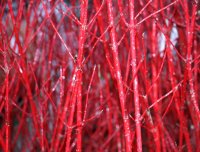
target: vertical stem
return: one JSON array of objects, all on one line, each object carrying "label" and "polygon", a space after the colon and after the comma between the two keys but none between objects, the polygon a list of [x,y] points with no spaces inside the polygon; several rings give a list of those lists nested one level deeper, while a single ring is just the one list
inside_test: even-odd
[{"label": "vertical stem", "polygon": [[44,152],[45,150],[45,133],[44,124],[45,124],[43,112],[43,107],[41,107],[40,118],[40,129],[41,139],[40,143],[41,147],[41,152]]},{"label": "vertical stem", "polygon": [[112,0],[107,0],[108,17],[110,26],[111,26],[111,30],[110,34],[112,46],[112,50],[114,65],[116,77],[117,84],[119,96],[121,108],[123,120],[124,126],[125,139],[126,147],[126,152],[131,152],[132,150],[131,133],[130,128],[129,119],[126,106],[125,103],[125,96],[124,92],[122,79],[120,67],[119,63],[118,52],[118,48],[117,44],[116,35],[114,24],[113,12],[112,5]]},{"label": "vertical stem", "polygon": [[[191,20],[189,14],[189,9],[187,3],[187,1],[184,1],[184,7],[186,19],[186,23],[187,47],[186,67],[187,75],[189,82],[190,91],[189,91],[191,99],[192,104],[189,105],[191,110],[191,115],[194,119],[193,120],[194,125],[196,129],[195,132],[196,144],[196,148],[199,149],[199,138],[200,138],[199,134],[200,116],[200,112],[198,102],[196,96],[197,93],[194,86],[194,75],[192,69],[192,54],[193,40],[193,36],[195,29],[194,30],[196,17],[197,11],[197,2],[192,4],[192,11]],[[195,114],[193,112],[194,110]]]},{"label": "vertical stem", "polygon": [[[73,127],[72,126],[74,116],[75,106],[76,100],[76,96],[78,88],[79,87],[75,84],[76,85],[75,88],[74,92],[72,93],[71,100],[70,105],[71,103],[71,110],[69,116],[68,122],[67,123],[68,127],[67,129],[67,133],[66,137],[67,135],[66,144],[65,151],[68,152],[70,151],[70,149],[71,135]],[[78,75],[75,81],[76,82],[77,82],[79,78],[77,78],[81,75]],[[79,141],[76,142],[79,143]]]},{"label": "vertical stem", "polygon": [[[78,152],[82,151],[82,91],[81,93],[82,89],[82,85],[80,84],[78,89],[77,100],[77,123],[78,127],[77,130],[77,147],[76,151]],[[82,74],[80,77],[80,81],[82,82]]]},{"label": "vertical stem", "polygon": [[[192,52],[193,40],[194,26],[196,17],[197,5],[198,4],[194,4],[192,10],[192,16],[191,23],[190,23],[188,11],[186,11],[186,23],[187,39],[187,59],[186,68],[187,66],[186,70],[188,70],[188,75],[190,90],[191,100],[194,107],[194,109],[196,113],[197,117],[196,115],[198,121],[200,121],[200,112],[198,107],[198,103],[196,99],[196,95],[194,87],[194,82],[192,68],[191,61],[192,63]],[[186,9],[188,10],[188,6]],[[186,1],[185,3],[187,3]]]},{"label": "vertical stem", "polygon": [[[186,120],[184,116],[184,114],[181,109],[180,101],[178,100],[179,96],[180,96],[178,91],[173,92],[175,93],[174,101],[177,112],[179,118],[180,124],[180,130],[179,128],[180,132],[179,144],[180,150],[182,147],[182,139],[181,135],[183,131],[183,135],[184,134],[187,147],[188,151],[191,152],[192,150],[191,144],[190,142],[188,130],[186,126]],[[175,68],[173,62],[173,57],[168,43],[167,46],[167,53],[168,61],[167,59],[169,71],[169,75],[171,82],[172,89],[176,87],[177,84],[176,83],[175,72]]]},{"label": "vertical stem", "polygon": [[[6,89],[6,93],[5,97],[6,107],[5,111],[6,115],[5,123],[6,127],[6,152],[10,152],[10,110],[9,95],[9,71],[6,59],[5,59],[6,62],[5,67],[6,65],[5,70],[6,76],[5,81]],[[6,56],[4,57],[6,58]]]},{"label": "vertical stem", "polygon": [[137,148],[137,152],[142,152],[142,142],[141,131],[140,114],[139,96],[138,87],[138,78],[136,73],[137,71],[136,51],[135,40],[135,35],[136,33],[135,28],[134,11],[134,0],[129,0],[129,4],[130,18],[130,27],[131,25],[130,34],[130,45],[131,57],[132,75],[134,80],[133,81],[134,100],[135,106],[135,116],[136,130],[136,134],[137,140],[136,138]]},{"label": "vertical stem", "polygon": [[[83,91],[79,89],[83,88],[79,85],[82,85],[82,71],[81,69],[83,58],[84,43],[85,43],[86,36],[85,36],[87,28],[87,16],[88,0],[82,0],[81,3],[81,11],[80,9],[81,15],[80,20],[81,24],[79,36],[79,48],[78,53],[77,64],[76,68],[75,73],[77,76],[76,85],[75,83],[77,90],[73,93],[78,94],[78,100],[77,104],[78,116],[76,117],[80,118],[77,120],[79,125],[80,124],[81,124],[80,120],[82,120],[82,104],[81,106],[82,96],[81,91]],[[77,151],[82,151],[81,148],[82,143],[81,136],[81,132],[82,134],[81,127],[83,126],[79,126],[78,131],[80,134],[78,135],[77,133]],[[69,126],[71,126],[73,121],[74,111],[76,98],[75,100],[72,100],[72,108],[70,113],[70,117],[68,123]],[[69,129],[67,132],[66,150],[68,152],[69,150],[71,135],[72,129]]]},{"label": "vertical stem", "polygon": [[[156,63],[157,63],[157,59],[158,59],[156,55],[157,43],[157,27],[156,23],[153,18],[151,39],[152,39],[152,46],[150,52],[151,50],[152,60],[151,58],[151,63],[152,81],[152,86],[153,91],[152,96],[152,103],[155,103],[157,101],[158,97],[158,90],[159,88],[157,80],[157,75],[158,75]],[[160,115],[160,109],[158,104],[155,104],[154,108],[155,114],[154,113],[155,118],[155,122],[157,130],[158,136],[158,142],[162,143],[162,149],[163,151],[165,150],[164,133],[163,135],[164,131],[162,129],[163,126],[162,121]],[[156,0],[155,3],[155,7],[157,10],[158,6],[158,1]],[[161,150],[161,146],[160,145],[159,150]],[[156,17],[155,14],[154,16]]]},{"label": "vertical stem", "polygon": [[[156,148],[156,152],[160,152],[160,146],[159,135],[159,131],[156,125],[154,124],[152,115],[150,110],[147,111],[146,118],[147,116],[147,123],[149,123],[149,128],[151,128],[150,131],[152,135],[153,133],[153,139],[155,143]],[[150,80],[147,75],[148,73],[147,65],[146,60],[144,60],[144,64],[142,72],[144,76],[145,82],[145,88],[146,92],[148,92],[148,88],[150,88]],[[142,105],[142,109],[146,110],[147,109],[148,109],[149,105],[148,97],[145,94],[143,101],[144,99],[144,104]]]},{"label": "vertical stem", "polygon": [[[114,70],[111,64],[111,59],[110,61],[111,57],[109,53],[108,43],[107,45],[106,41],[106,37],[104,35],[102,38],[104,42],[103,44],[105,53],[105,56],[108,63],[109,68],[111,75],[113,74],[113,70]],[[104,30],[105,24],[103,21],[103,13],[101,12],[100,11],[97,17],[97,20],[100,32],[102,33],[100,34],[104,34]],[[99,2],[97,1],[99,0],[94,0],[94,6],[97,12],[99,10],[100,6]]]}]

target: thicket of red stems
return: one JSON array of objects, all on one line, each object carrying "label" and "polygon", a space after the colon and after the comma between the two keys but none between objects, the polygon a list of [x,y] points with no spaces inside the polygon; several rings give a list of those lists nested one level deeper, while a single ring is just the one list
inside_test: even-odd
[{"label": "thicket of red stems", "polygon": [[55,152],[81,151],[90,152],[98,151],[139,152],[145,151],[168,152],[177,151],[200,152],[200,113],[199,109],[200,99],[200,71],[199,67],[200,57],[200,9],[198,0],[66,0],[0,0],[0,151],[4,152],[17,151],[26,152],[30,151]]}]

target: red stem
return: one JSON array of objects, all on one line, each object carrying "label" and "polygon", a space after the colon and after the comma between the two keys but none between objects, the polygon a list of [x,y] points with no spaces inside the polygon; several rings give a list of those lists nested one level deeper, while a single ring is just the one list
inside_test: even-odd
[{"label": "red stem", "polygon": [[134,96],[135,110],[135,114],[136,132],[136,136],[137,152],[142,152],[142,142],[141,131],[140,114],[140,104],[139,99],[138,82],[137,69],[136,52],[135,36],[136,36],[135,26],[135,22],[134,15],[135,15],[134,10],[134,0],[129,0],[129,4],[130,18],[130,27],[131,25],[130,33],[130,41],[131,63],[132,68],[133,86]]},{"label": "red stem", "polygon": [[124,126],[124,130],[126,145],[126,150],[127,152],[131,152],[132,151],[132,147],[131,134],[129,120],[128,112],[125,103],[125,96],[124,92],[122,79],[120,67],[120,64],[118,56],[118,45],[117,45],[115,29],[113,15],[112,2],[111,0],[107,0],[108,14],[109,23],[111,28],[111,30],[110,34],[112,46],[111,49],[113,56],[114,65],[115,71],[115,75],[117,83],[118,91],[120,102],[122,114]]}]

